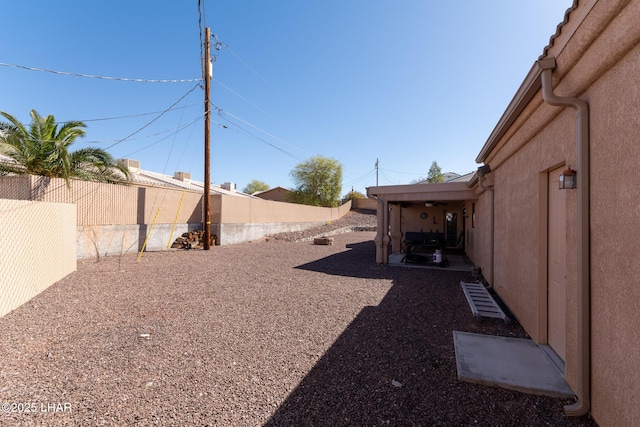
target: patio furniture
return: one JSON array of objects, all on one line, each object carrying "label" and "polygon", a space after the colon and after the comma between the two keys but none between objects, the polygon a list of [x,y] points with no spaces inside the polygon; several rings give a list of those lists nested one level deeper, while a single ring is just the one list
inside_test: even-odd
[{"label": "patio furniture", "polygon": [[405,264],[408,262],[418,262],[433,263],[433,255],[437,249],[442,252],[442,260],[439,264],[443,267],[445,258],[444,255],[444,234],[437,232],[406,232],[404,242],[406,246],[406,253],[402,260]]}]

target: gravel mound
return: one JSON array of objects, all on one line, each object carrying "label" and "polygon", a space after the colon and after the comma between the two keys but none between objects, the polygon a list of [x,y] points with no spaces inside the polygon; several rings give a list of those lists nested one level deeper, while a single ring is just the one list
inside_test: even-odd
[{"label": "gravel mound", "polygon": [[321,226],[309,228],[305,230],[279,233],[268,237],[270,239],[291,242],[298,242],[311,240],[315,237],[326,235],[326,236],[338,234],[342,232],[357,231],[375,231],[377,223],[376,210],[351,210],[341,218]]}]

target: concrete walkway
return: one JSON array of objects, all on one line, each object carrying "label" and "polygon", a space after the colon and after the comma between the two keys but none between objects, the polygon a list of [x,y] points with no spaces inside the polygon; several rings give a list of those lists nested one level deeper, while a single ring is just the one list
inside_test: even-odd
[{"label": "concrete walkway", "polygon": [[473,266],[463,255],[445,255],[450,264],[445,267],[441,267],[437,264],[421,262],[409,262],[405,263],[403,260],[405,254],[401,253],[389,255],[388,265],[393,266],[417,268],[432,269],[470,272]]},{"label": "concrete walkway", "polygon": [[567,397],[574,396],[573,392],[564,379],[563,375],[545,351],[531,340],[478,334],[458,331],[453,332],[458,374],[459,379],[471,382],[498,386],[527,393],[545,395],[556,397]]}]

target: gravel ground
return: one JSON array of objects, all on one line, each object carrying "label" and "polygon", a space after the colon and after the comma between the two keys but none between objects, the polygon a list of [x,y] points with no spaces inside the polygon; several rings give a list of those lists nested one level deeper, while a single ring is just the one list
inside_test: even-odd
[{"label": "gravel ground", "polygon": [[562,408],[568,401],[457,381],[452,330],[521,337],[526,335],[517,323],[507,327],[502,321],[474,322],[459,284],[469,273],[375,266],[374,232],[352,232],[335,236],[331,247],[277,239],[198,250],[146,253],[138,263],[134,255],[79,262],[77,271],[0,320],[2,343],[0,350],[0,426],[135,426],[140,425],[191,426],[375,426],[592,426],[588,418],[566,418]]},{"label": "gravel ground", "polygon": [[352,210],[339,219],[317,227],[313,227],[305,230],[279,233],[269,237],[269,239],[279,240],[291,242],[308,241],[316,237],[324,235],[332,235],[352,229],[355,231],[363,231],[360,229],[368,229],[374,232],[377,225],[376,210]]}]

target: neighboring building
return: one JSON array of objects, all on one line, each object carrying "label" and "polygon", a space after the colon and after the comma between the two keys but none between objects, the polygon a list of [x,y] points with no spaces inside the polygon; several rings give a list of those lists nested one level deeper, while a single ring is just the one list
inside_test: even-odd
[{"label": "neighboring building", "polygon": [[[132,182],[137,184],[169,187],[204,192],[204,182],[192,180],[190,172],[175,172],[174,175],[168,175],[156,172],[141,169],[140,161],[131,159],[118,159],[119,163],[126,166],[129,170]],[[234,183],[226,182],[220,185],[213,184],[210,186],[211,194],[220,194],[250,198],[254,197],[238,191],[237,192]]]},{"label": "neighboring building", "polygon": [[473,177],[475,173],[476,172],[472,172],[462,175],[454,174],[457,176],[452,176],[448,179],[445,180],[445,182],[469,182]]},{"label": "neighboring building", "polygon": [[288,200],[289,194],[292,194],[291,190],[278,186],[279,187],[272,188],[267,190],[256,192],[251,195],[258,197],[265,200],[277,201],[282,202],[287,202]]},{"label": "neighboring building", "polygon": [[[464,222],[466,254],[482,269],[483,275],[536,344],[548,344],[562,360],[565,379],[577,396],[577,402],[565,408],[570,416],[589,412],[600,426],[640,426],[640,407],[637,403],[640,389],[640,316],[636,307],[640,299],[640,265],[634,258],[640,236],[639,181],[640,135],[640,0],[575,0],[541,57],[533,66],[475,160],[483,165],[468,183],[473,195],[458,202],[467,209]],[[391,212],[391,235],[379,231],[377,262],[386,262],[385,243],[395,239],[392,199],[403,200],[402,194],[391,195],[383,186],[370,189],[371,194],[379,194],[379,223]],[[559,189],[559,180],[566,170],[575,170],[577,189]]]},{"label": "neighboring building", "polygon": [[462,175],[452,172],[446,172],[448,173],[443,173],[443,182],[448,182],[456,179],[460,177]]}]

